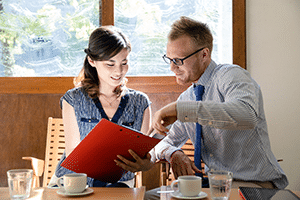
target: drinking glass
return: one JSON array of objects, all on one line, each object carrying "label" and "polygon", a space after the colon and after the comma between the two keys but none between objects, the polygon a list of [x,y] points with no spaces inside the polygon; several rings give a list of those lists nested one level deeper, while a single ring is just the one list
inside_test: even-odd
[{"label": "drinking glass", "polygon": [[29,169],[15,169],[7,171],[8,182],[10,195],[11,199],[25,199],[29,197],[30,195],[32,179],[33,174],[33,170]]},{"label": "drinking glass", "polygon": [[233,173],[228,171],[212,171],[208,172],[209,181],[211,196],[213,200],[228,200],[229,196],[230,196],[231,188],[233,177]]}]

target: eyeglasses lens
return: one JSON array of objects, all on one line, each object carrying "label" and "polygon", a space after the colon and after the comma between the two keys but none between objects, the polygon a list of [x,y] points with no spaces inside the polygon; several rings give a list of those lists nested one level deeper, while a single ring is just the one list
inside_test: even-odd
[{"label": "eyeglasses lens", "polygon": [[165,54],[163,57],[164,61],[168,64],[171,64],[172,61],[175,65],[180,66],[183,64],[181,59],[175,58],[176,59],[172,59],[168,58]]}]

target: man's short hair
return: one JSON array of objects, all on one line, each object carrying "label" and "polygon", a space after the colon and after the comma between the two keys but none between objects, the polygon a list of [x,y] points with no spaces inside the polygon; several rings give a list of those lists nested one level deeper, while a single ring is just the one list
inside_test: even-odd
[{"label": "man's short hair", "polygon": [[194,20],[185,16],[182,16],[171,25],[171,29],[168,35],[168,39],[172,41],[177,39],[180,37],[185,35],[191,37],[195,44],[199,46],[200,47],[207,47],[212,53],[213,45],[213,37],[209,28],[208,25],[199,21]]}]

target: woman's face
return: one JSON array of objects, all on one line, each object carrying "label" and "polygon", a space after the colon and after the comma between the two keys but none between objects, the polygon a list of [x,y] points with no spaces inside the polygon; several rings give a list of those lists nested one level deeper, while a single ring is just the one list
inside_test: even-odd
[{"label": "woman's face", "polygon": [[129,53],[127,49],[124,49],[121,51],[116,55],[108,60],[102,61],[94,61],[89,58],[88,59],[89,62],[91,66],[96,68],[98,75],[100,83],[100,91],[103,90],[111,89],[113,90],[122,83],[123,79],[125,76],[128,70],[128,61],[127,56],[128,58]]}]

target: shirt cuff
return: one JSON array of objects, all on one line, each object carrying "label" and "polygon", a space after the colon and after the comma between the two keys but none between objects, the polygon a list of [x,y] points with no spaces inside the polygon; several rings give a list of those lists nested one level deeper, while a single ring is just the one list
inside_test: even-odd
[{"label": "shirt cuff", "polygon": [[198,102],[196,101],[177,101],[176,110],[177,108],[177,118],[182,122],[198,122],[198,118],[197,114],[198,108]]},{"label": "shirt cuff", "polygon": [[155,163],[156,161],[155,148],[154,148],[150,150],[149,154],[151,155],[151,160],[150,158],[151,162]]}]

